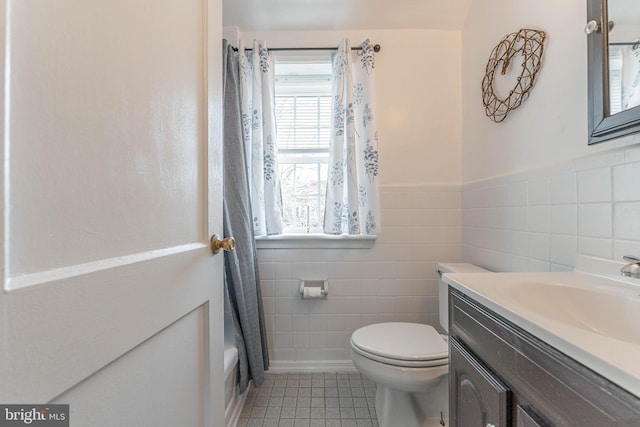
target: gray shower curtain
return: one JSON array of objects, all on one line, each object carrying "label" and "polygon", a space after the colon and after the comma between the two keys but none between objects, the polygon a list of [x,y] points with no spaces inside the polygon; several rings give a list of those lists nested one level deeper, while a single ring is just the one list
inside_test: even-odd
[{"label": "gray shower curtain", "polygon": [[232,316],[239,359],[239,388],[241,393],[245,391],[251,378],[256,386],[262,385],[265,371],[269,365],[265,324],[252,218],[246,151],[243,140],[240,107],[240,93],[237,55],[225,39],[223,43],[224,136],[223,148],[224,186],[223,204],[224,218],[224,236],[234,236],[237,248],[232,252],[225,252],[225,282],[226,288],[225,301]]}]

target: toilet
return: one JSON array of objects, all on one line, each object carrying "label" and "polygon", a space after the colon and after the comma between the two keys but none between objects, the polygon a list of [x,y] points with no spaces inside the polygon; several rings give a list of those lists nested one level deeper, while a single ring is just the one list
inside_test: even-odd
[{"label": "toilet", "polygon": [[[431,427],[442,426],[441,421],[448,421],[448,338],[429,325],[403,322],[385,322],[362,327],[354,332],[351,337],[351,358],[359,373],[377,384],[375,404],[379,427]],[[487,272],[489,271],[469,263],[439,263],[438,273],[467,273]],[[448,330],[448,300],[447,285],[440,279],[439,286],[440,322],[446,332]]]}]

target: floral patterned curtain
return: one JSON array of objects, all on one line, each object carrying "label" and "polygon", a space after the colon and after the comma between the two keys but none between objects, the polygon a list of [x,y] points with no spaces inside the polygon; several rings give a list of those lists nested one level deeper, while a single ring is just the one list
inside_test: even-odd
[{"label": "floral patterned curtain", "polygon": [[333,75],[332,123],[324,225],[324,232],[330,234],[375,234],[380,232],[380,215],[378,181],[378,141],[376,121],[374,83],[374,50],[368,39],[361,44],[362,49],[351,51],[349,39],[342,39],[333,61]]},{"label": "floral patterned curtain", "polygon": [[242,42],[239,47],[242,128],[249,167],[250,192],[254,232],[255,236],[281,234],[283,229],[282,220],[282,199],[277,160],[276,129],[274,107],[274,87],[273,64],[265,42],[254,40],[252,51],[245,51]]}]

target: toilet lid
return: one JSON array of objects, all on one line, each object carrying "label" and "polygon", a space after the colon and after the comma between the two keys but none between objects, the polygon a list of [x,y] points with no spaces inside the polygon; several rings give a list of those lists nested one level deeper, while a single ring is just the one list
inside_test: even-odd
[{"label": "toilet lid", "polygon": [[448,353],[448,345],[441,335],[431,326],[413,323],[390,322],[370,325],[361,328],[352,333],[351,342],[354,350],[364,356],[386,363],[402,366],[435,366],[447,363]]}]

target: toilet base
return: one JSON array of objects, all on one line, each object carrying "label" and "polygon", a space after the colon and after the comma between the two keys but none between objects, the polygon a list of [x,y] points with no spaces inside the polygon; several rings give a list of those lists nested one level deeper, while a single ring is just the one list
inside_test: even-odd
[{"label": "toilet base", "polygon": [[429,392],[421,393],[400,391],[379,385],[377,386],[375,406],[379,427],[441,427],[441,412],[447,426],[448,424],[448,376],[444,375],[436,386]]}]

